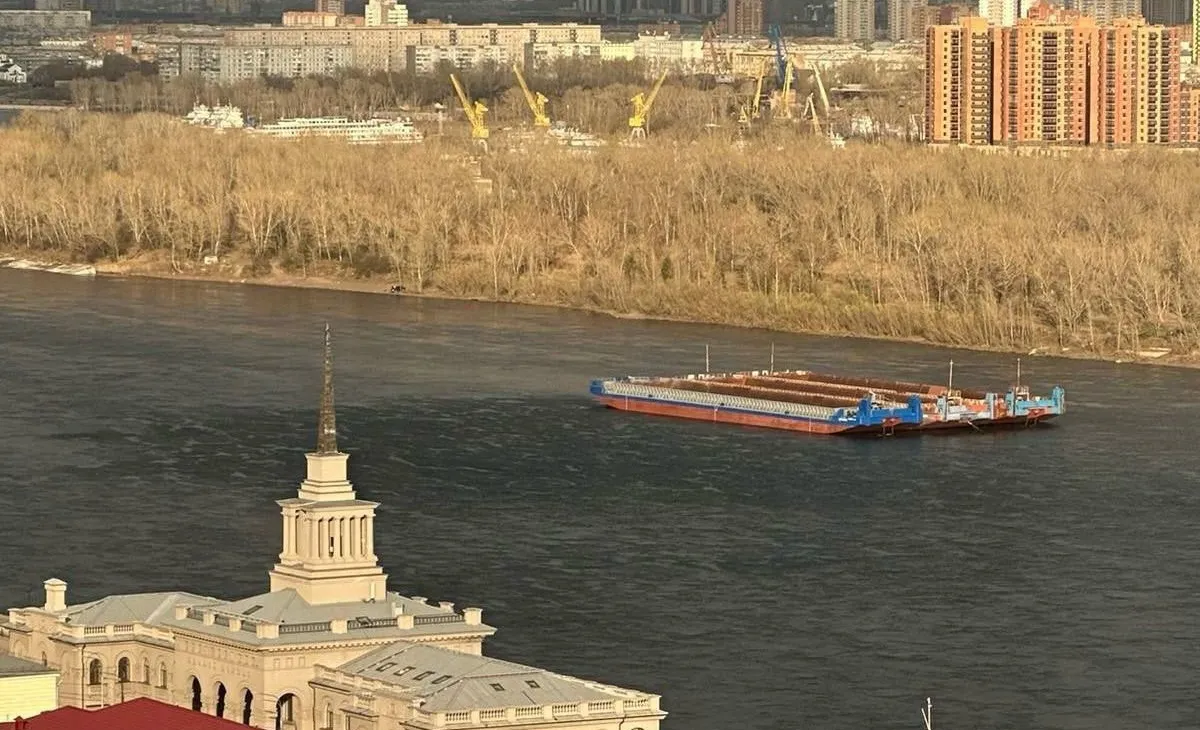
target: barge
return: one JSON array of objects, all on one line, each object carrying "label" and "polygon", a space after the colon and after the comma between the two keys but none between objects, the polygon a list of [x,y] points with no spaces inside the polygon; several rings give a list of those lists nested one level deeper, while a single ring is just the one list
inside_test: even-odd
[{"label": "barge", "polygon": [[601,404],[618,410],[820,434],[883,435],[952,429],[975,430],[1036,426],[1065,413],[1065,389],[1056,385],[1048,397],[1032,395],[1028,388],[1017,385],[1000,392],[954,388],[952,377],[947,386],[824,374],[798,370],[783,371],[767,370],[716,374],[697,374],[674,377],[623,377],[593,380],[589,391]]}]

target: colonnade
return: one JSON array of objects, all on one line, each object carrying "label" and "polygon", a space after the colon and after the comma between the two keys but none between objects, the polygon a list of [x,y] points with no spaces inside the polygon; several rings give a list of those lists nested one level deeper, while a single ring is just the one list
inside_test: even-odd
[{"label": "colonnade", "polygon": [[324,517],[297,511],[284,520],[284,556],[292,558],[331,560],[337,562],[375,561],[373,539],[373,515]]}]

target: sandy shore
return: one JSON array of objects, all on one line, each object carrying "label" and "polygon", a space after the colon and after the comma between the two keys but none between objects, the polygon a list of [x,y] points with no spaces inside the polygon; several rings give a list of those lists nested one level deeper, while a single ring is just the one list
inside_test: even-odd
[{"label": "sandy shore", "polygon": [[[320,289],[396,296],[390,290],[393,281],[384,277],[349,278],[323,274],[303,276],[277,271],[254,277],[243,276],[244,266],[227,263],[219,265],[177,270],[166,261],[138,257],[117,262],[102,262],[95,265],[97,276],[129,277],[282,287]],[[956,349],[1016,354],[1023,356],[1052,357],[1110,362],[1117,364],[1146,364],[1177,367],[1200,367],[1200,356],[1170,354],[1158,357],[1139,356],[1134,353],[1108,354],[1072,350],[1054,351],[1058,348],[1040,347],[1030,352],[1018,352],[1008,349],[979,346],[950,345],[913,338],[887,338],[841,333],[790,331],[788,333],[900,342]],[[714,322],[676,318],[651,316],[635,312],[621,312],[520,299],[501,301],[506,303],[586,311],[622,319],[641,319],[727,326],[741,326],[730,322]],[[418,293],[404,292],[402,296],[425,299],[488,302],[496,301],[486,297],[464,297],[433,290]]]}]

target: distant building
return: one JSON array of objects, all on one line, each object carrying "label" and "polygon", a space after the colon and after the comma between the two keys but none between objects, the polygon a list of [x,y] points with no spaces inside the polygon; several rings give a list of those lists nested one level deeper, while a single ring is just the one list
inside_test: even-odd
[{"label": "distant building", "polygon": [[843,40],[866,41],[874,40],[875,34],[875,5],[874,0],[836,0],[835,11],[835,36]]},{"label": "distant building", "polygon": [[1176,26],[1186,25],[1192,20],[1192,0],[1141,0],[1141,13],[1148,22],[1155,25]]},{"label": "distant building", "polygon": [[764,25],[764,0],[729,0],[724,17],[724,26],[721,30],[727,35],[737,37],[758,37],[763,35]]},{"label": "distant building", "polygon": [[82,0],[34,0],[34,9],[40,11],[82,11],[88,9],[87,4]]},{"label": "distant building", "polygon": [[391,26],[409,26],[409,17],[407,5],[390,0],[368,0],[365,9],[365,23],[368,27]]},{"label": "distant building", "polygon": [[931,19],[932,11],[924,0],[887,0],[888,20],[888,39],[894,41],[902,41],[920,39],[924,38],[925,28],[932,24]]},{"label": "distant building", "polygon": [[345,15],[345,0],[315,0],[313,10],[318,13],[327,13],[337,15]]},{"label": "distant building", "polygon": [[327,12],[301,11],[284,11],[282,15],[282,26],[287,27],[313,27],[328,28],[361,26],[365,25],[363,16],[343,15]]},{"label": "distant building", "polygon": [[24,35],[55,38],[59,37],[85,35],[89,32],[91,23],[91,12],[86,10],[74,11],[9,10],[0,10],[0,34],[10,33],[16,35]]},{"label": "distant building", "polygon": [[19,717],[26,718],[56,708],[58,704],[58,694],[59,672],[45,664],[0,654],[0,723],[7,722]]},{"label": "distant building", "polygon": [[1120,18],[1141,16],[1141,0],[1067,0],[1065,4],[1066,9],[1076,10],[1082,15],[1095,19],[1098,24],[1103,25],[1108,24]]},{"label": "distant building", "polygon": [[1180,38],[1176,29],[1148,25],[1140,18],[1120,18],[1103,26],[1075,11],[1055,9],[1041,2],[1012,27],[989,26],[984,18],[964,17],[957,24],[932,26],[927,34],[926,135],[933,142],[980,145],[1014,143],[1032,143],[1062,145],[1178,144],[1185,123],[1180,75]]},{"label": "distant building", "polygon": [[979,0],[979,10],[978,14],[988,20],[991,25],[1002,27],[1012,27],[1018,19],[1025,17],[1032,4],[1032,0]]},{"label": "distant building", "polygon": [[11,84],[25,84],[28,80],[27,73],[8,56],[0,54],[0,82]]}]

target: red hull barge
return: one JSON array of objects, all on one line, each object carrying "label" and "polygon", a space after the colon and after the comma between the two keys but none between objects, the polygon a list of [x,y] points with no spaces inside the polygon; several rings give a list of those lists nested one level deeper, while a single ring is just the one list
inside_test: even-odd
[{"label": "red hull barge", "polygon": [[633,412],[818,434],[861,435],[886,435],[930,431],[991,429],[1037,425],[1065,413],[1065,391],[1056,386],[1049,397],[1033,397],[1026,388],[1015,387],[1003,392],[952,390],[945,386],[819,374],[807,371],[749,371],[728,374],[654,378],[626,377],[592,381],[590,391],[606,407]]}]

